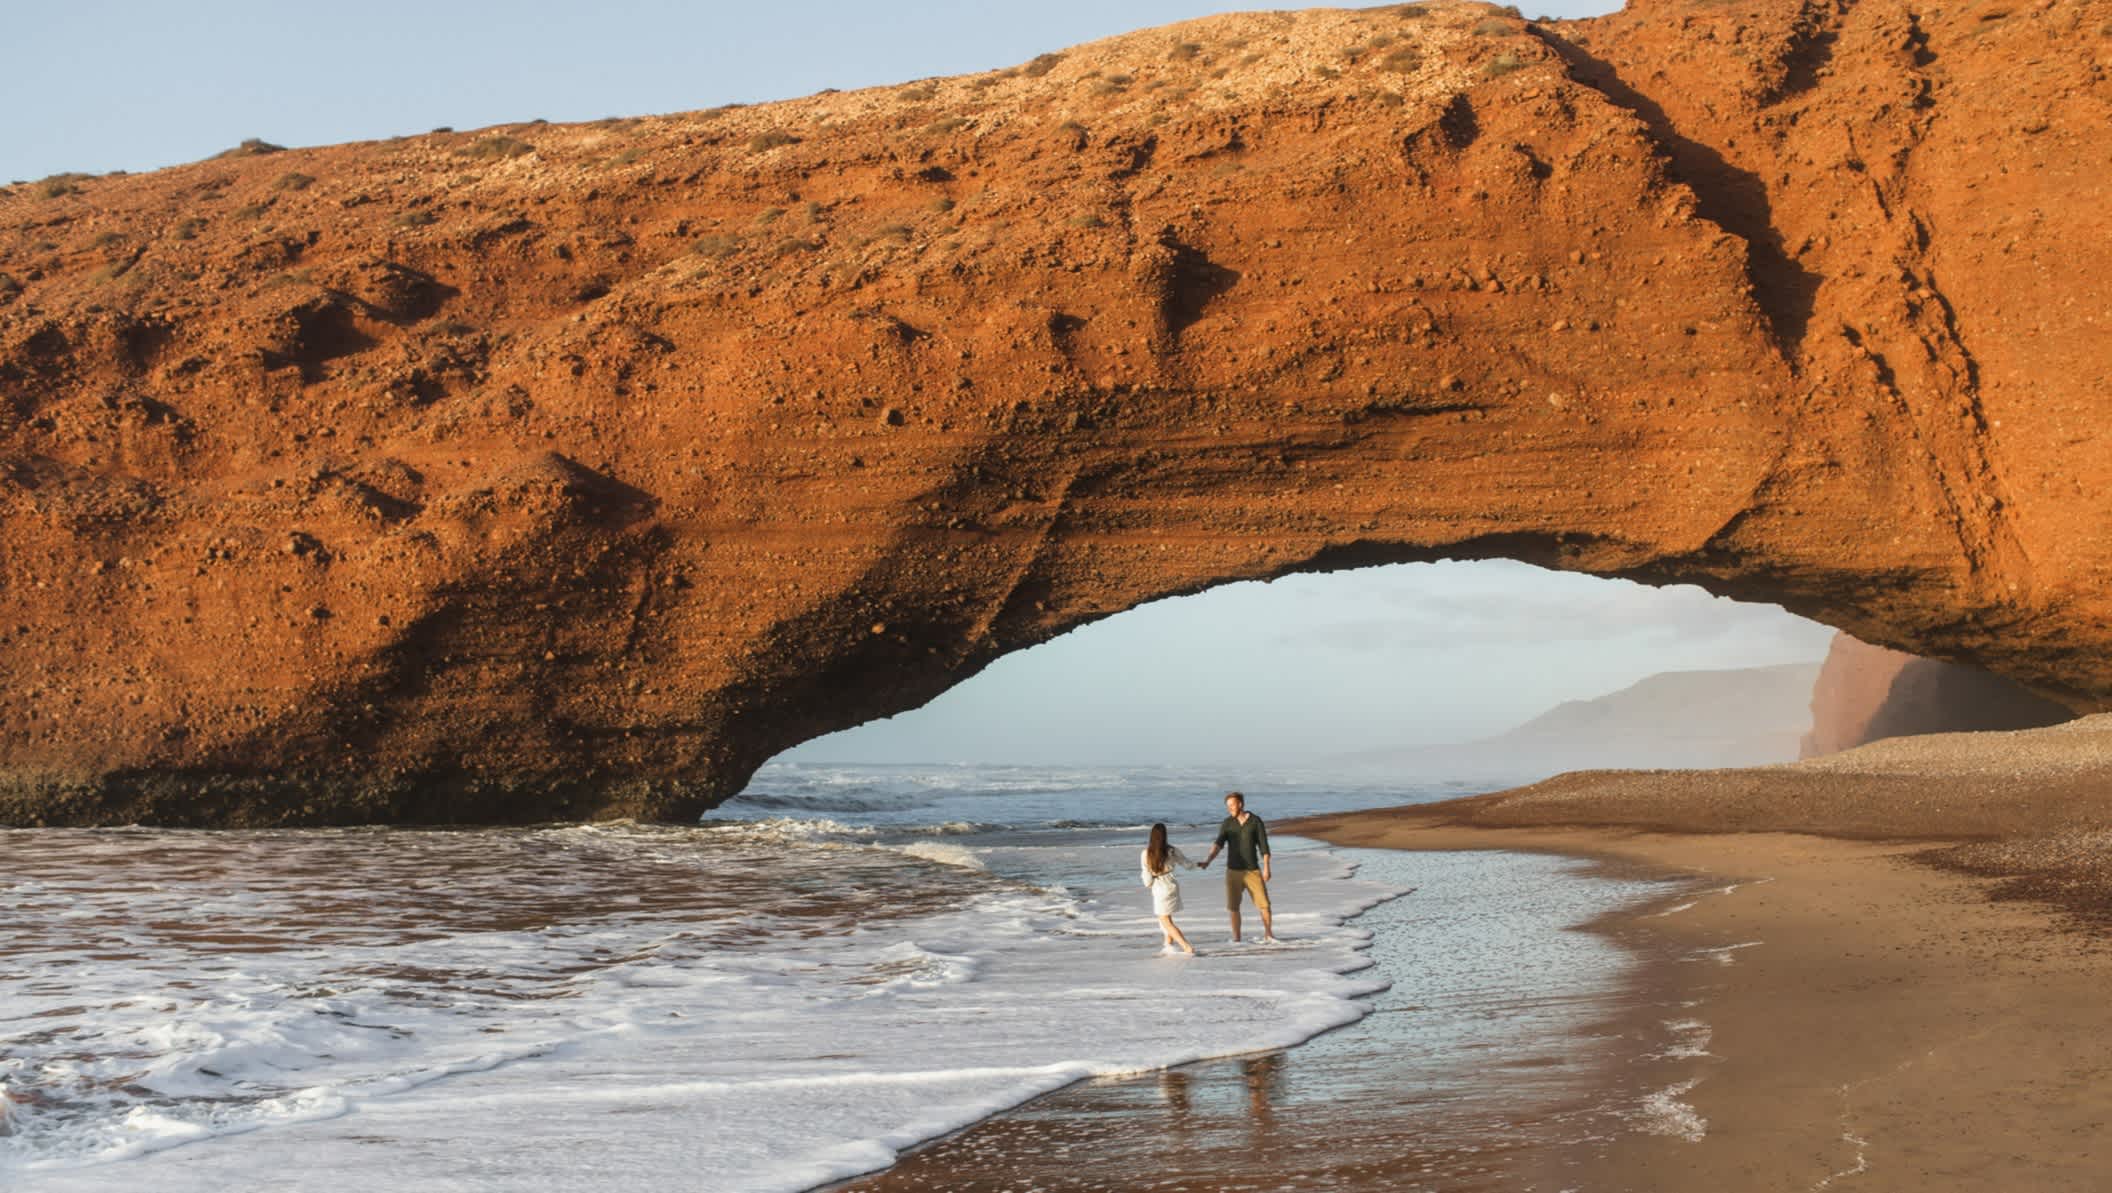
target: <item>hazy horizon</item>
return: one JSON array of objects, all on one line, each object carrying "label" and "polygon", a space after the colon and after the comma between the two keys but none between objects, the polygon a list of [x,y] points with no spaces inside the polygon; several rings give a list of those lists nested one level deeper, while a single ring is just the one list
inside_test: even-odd
[{"label": "hazy horizon", "polygon": [[1402,565],[1234,584],[1144,605],[1007,657],[916,710],[811,741],[779,756],[784,761],[875,764],[1166,765],[1291,765],[1333,762],[1374,750],[1477,741],[1515,727],[1566,701],[1597,698],[1659,673],[1817,663],[1835,631],[1772,606],[1731,601],[1686,584],[1661,588],[1492,560]]}]

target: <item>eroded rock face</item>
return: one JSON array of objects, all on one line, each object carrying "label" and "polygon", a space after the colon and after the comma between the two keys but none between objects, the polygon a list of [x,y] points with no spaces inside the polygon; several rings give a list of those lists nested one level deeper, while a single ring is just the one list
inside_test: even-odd
[{"label": "eroded rock face", "polygon": [[756,764],[799,740],[918,704],[1005,653],[1147,600],[1232,580],[1393,561],[1496,555],[1770,601],[1917,654],[1974,660],[2084,708],[2112,696],[2106,319],[2112,262],[2100,195],[2112,120],[2102,16],[2083,3],[1932,13],[1866,0],[1850,6],[1650,3],[1601,21],[1529,25],[1478,5],[1213,18],[1096,43],[1005,71],[741,109],[567,127],[539,125],[223,159],[131,178],[53,180],[0,192],[0,821],[234,824],[689,816],[738,790]]},{"label": "eroded rock face", "polygon": [[1885,738],[1940,733],[2019,730],[2045,727],[2071,721],[2075,715],[2064,706],[2038,696],[2010,680],[1976,667],[1923,658],[1863,643],[1845,634],[1836,636],[1818,676],[1811,701],[1812,729],[1801,742],[1801,756],[1807,758],[1836,753]]}]

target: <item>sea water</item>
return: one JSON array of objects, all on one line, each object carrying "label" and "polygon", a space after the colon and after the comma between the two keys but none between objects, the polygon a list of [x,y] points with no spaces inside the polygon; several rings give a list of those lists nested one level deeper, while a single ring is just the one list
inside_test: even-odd
[{"label": "sea water", "polygon": [[1463,789],[1175,770],[771,765],[741,796],[695,827],[620,825],[472,831],[332,830],[220,833],[155,830],[17,830],[0,833],[0,1185],[27,1190],[407,1187],[440,1190],[660,1188],[795,1190],[887,1166],[901,1150],[1072,1083],[1287,1047],[1360,1019],[1389,982],[1374,972],[1358,914],[1403,894],[1403,882],[1360,879],[1352,854],[1280,837],[1274,862],[1279,946],[1226,942],[1218,873],[1184,876],[1185,924],[1204,956],[1164,957],[1136,867],[1146,824],[1163,819],[1192,856],[1206,853],[1227,783],[1238,781],[1267,818],[1447,798]]}]

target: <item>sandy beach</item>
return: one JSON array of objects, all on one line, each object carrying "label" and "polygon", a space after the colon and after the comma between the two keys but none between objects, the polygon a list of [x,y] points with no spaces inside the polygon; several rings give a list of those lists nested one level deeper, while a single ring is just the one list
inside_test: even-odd
[{"label": "sandy beach", "polygon": [[1663,1061],[1667,1087],[1699,1077],[1679,1098],[1696,1116],[1692,1137],[1627,1134],[1584,1163],[1584,1188],[1603,1190],[2102,1190],[2112,1176],[2105,1126],[2112,1121],[2112,1046],[2105,1034],[2112,951],[2055,908],[2033,902],[1989,900],[1989,880],[1946,871],[1921,860],[1926,844],[1840,841],[1795,834],[1682,835],[1594,829],[1481,829],[1441,826],[1379,814],[1303,822],[1298,831],[1340,843],[1416,849],[1523,849],[1605,856],[1693,871],[1721,884],[1695,899],[1610,919],[1599,928],[1654,951],[1668,945],[1687,962],[1652,968],[1649,1004],[1687,1008],[1711,1029],[1705,1058]]},{"label": "sandy beach", "polygon": [[[1348,847],[1425,851],[1521,851],[1597,859],[1609,872],[1665,882],[1665,893],[1589,924],[1641,961],[1607,1019],[1577,1038],[1579,1056],[1606,1040],[1642,1041],[1668,1023],[1685,1031],[1675,1047],[1596,1049],[1601,1086],[1657,1091],[1653,1128],[1590,1132],[1509,1155],[1479,1188],[1686,1193],[1698,1190],[2098,1191],[2112,1185],[2112,1037],[2106,1034],[2112,956],[2104,930],[2105,810],[2112,802],[2105,751],[2112,718],[2095,717],[2059,729],[1891,741],[1815,762],[1738,771],[1585,773],[1467,801],[1280,821],[1274,828]],[[1398,1086],[1327,1111],[1397,1151],[1391,1163],[1367,1159],[1352,1179],[1314,1182],[1313,1152],[1248,1135],[1238,1177],[1161,1182],[1152,1149],[1176,1125],[1143,1090],[1066,1090],[908,1155],[900,1167],[857,1188],[1445,1188],[1425,1183],[1430,1153],[1405,1137],[1415,1073],[1403,1068]],[[1049,1168],[1031,1161],[1055,1143],[1091,1139],[1081,1166]],[[1256,1079],[1222,1061],[1181,1079],[1200,1088]],[[1344,1124],[1315,1120],[1302,1127],[1324,1137]],[[1521,1081],[1517,1072],[1491,1072],[1490,1083]]]},{"label": "sandy beach", "polygon": [[1645,948],[1670,947],[1696,960],[1653,972],[1667,1002],[1690,1003],[1712,1031],[1705,1065],[1684,1099],[1698,1119],[1693,1138],[1622,1136],[1592,1163],[1591,1189],[2101,1190],[2112,1184],[2112,1041],[2107,1038],[2112,957],[2103,925],[2112,900],[2105,847],[2112,822],[2112,716],[2095,716],[2050,729],[1895,739],[1807,762],[1745,770],[1578,773],[1507,793],[1416,809],[1308,819],[1283,828],[1341,844],[1417,849],[1534,849],[1623,859],[1704,874],[1721,893],[1608,921],[1600,929]]}]

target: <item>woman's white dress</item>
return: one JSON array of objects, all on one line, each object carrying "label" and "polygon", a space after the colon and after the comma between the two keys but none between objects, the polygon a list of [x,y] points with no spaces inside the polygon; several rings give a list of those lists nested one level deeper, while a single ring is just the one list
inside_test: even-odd
[{"label": "woman's white dress", "polygon": [[1169,846],[1166,872],[1154,875],[1150,870],[1147,851],[1139,858],[1142,881],[1151,891],[1153,899],[1153,914],[1159,916],[1171,915],[1179,911],[1182,906],[1177,882],[1173,872],[1178,868],[1202,869],[1199,864],[1191,861],[1176,847]]}]

